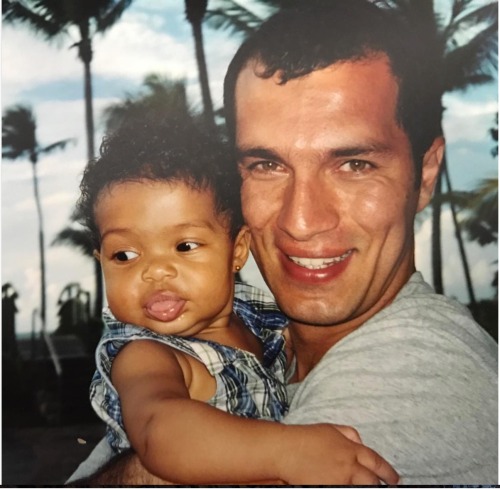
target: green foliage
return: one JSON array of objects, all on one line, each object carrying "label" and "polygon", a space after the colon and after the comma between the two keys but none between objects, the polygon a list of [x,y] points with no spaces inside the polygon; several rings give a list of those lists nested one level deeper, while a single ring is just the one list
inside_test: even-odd
[{"label": "green foliage", "polygon": [[185,85],[183,81],[170,79],[156,74],[151,74],[145,77],[141,87],[137,93],[127,93],[123,101],[118,102],[106,107],[103,111],[103,120],[106,128],[106,132],[111,132],[117,129],[121,124],[125,124],[130,120],[143,118],[147,115],[160,119],[166,116],[174,116],[180,121],[187,121],[195,119],[200,116],[195,115],[188,102]]},{"label": "green foliage", "polygon": [[67,34],[69,27],[74,26],[82,27],[86,26],[91,29],[90,36],[97,32],[103,33],[113,25],[121,16],[126,8],[130,6],[133,0],[22,0],[2,0],[3,20],[8,23],[25,23],[36,32],[48,39],[61,35]]},{"label": "green foliage", "polygon": [[19,104],[6,109],[2,117],[2,158],[14,160],[20,158],[25,158],[34,164],[38,161],[39,156],[43,154],[47,154],[60,149],[64,149],[69,142],[74,141],[74,139],[69,139],[61,140],[46,146],[40,146],[36,137],[36,118],[30,106]]},{"label": "green foliage", "polygon": [[233,34],[240,34],[247,36],[256,30],[266,18],[281,8],[285,8],[291,3],[290,0],[259,0],[253,8],[248,7],[248,4],[243,5],[244,2],[240,2],[233,0],[213,0],[209,5],[206,16],[208,25],[215,29],[227,30]]}]

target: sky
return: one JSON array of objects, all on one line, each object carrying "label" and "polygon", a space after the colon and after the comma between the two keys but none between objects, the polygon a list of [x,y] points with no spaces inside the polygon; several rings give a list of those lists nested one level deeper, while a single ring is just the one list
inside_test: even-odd
[{"label": "sky", "polygon": [[[57,327],[57,301],[65,285],[76,283],[93,295],[93,268],[91,260],[69,247],[50,245],[56,234],[67,225],[78,194],[78,186],[86,160],[86,144],[83,95],[83,66],[77,57],[76,49],[69,47],[78,40],[76,32],[58,42],[48,43],[23,26],[2,25],[2,77],[1,94],[2,110],[19,103],[30,104],[37,118],[37,138],[42,146],[68,137],[76,140],[64,150],[44,157],[38,163],[39,186],[42,200],[46,246],[47,290],[47,323],[49,332]],[[96,131],[96,151],[102,137],[101,111],[110,104],[122,100],[127,93],[137,93],[146,74],[155,73],[186,80],[190,102],[199,109],[201,97],[190,25],[185,21],[182,0],[135,0],[116,25],[107,32],[94,38],[92,66]],[[33,195],[32,170],[29,161],[3,161],[1,165],[2,255],[2,283],[11,282],[19,294],[17,324],[18,334],[31,331],[33,309],[39,307],[39,282],[38,225]],[[493,144],[488,131],[494,125],[497,108],[497,82],[476,89],[447,95],[444,100],[445,112],[444,125],[452,183],[455,189],[472,190],[483,178],[497,177],[497,160],[490,155]],[[216,109],[222,107],[222,82],[227,66],[241,39],[204,25],[205,48],[212,98]],[[443,244],[445,293],[467,303],[468,299],[449,210],[443,212]],[[466,249],[477,298],[490,298],[495,292],[490,285],[496,265],[497,246],[481,247],[467,241]],[[417,267],[428,281],[433,281],[430,266],[430,214],[425,210],[416,226],[416,253]],[[266,287],[251,259],[242,272],[243,278],[250,283]]]}]

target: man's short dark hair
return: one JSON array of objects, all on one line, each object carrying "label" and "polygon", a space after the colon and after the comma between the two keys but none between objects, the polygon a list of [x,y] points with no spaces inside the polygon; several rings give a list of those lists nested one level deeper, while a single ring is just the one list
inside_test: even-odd
[{"label": "man's short dark hair", "polygon": [[241,181],[236,166],[233,162],[232,151],[214,136],[206,134],[193,123],[167,118],[161,120],[151,117],[146,119],[137,119],[121,126],[117,131],[106,136],[101,144],[99,157],[89,162],[84,172],[80,187],[81,194],[77,204],[75,215],[80,223],[89,230],[95,249],[100,248],[100,236],[95,220],[95,205],[101,192],[116,183],[143,180],[185,183],[193,189],[202,191],[208,190],[213,193],[216,214],[222,217],[233,240],[243,225],[240,196]]},{"label": "man's short dark hair", "polygon": [[441,120],[442,112],[440,86],[433,60],[434,53],[422,48],[424,44],[412,27],[393,10],[380,8],[366,0],[290,0],[290,4],[284,7],[267,21],[241,45],[229,66],[224,83],[224,103],[230,140],[235,141],[235,89],[238,76],[250,61],[258,61],[264,68],[255,75],[267,79],[278,73],[283,84],[290,80],[342,61],[360,60],[386,54],[398,83],[399,91],[396,117],[409,138],[415,163],[417,185],[420,185],[422,158],[436,137],[441,134]]}]

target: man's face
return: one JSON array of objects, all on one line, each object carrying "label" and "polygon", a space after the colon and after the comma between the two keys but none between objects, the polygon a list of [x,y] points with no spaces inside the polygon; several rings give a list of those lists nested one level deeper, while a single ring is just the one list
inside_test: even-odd
[{"label": "man's face", "polygon": [[250,64],[241,72],[236,85],[236,142],[243,181],[242,198],[244,215],[252,235],[252,251],[264,277],[282,309],[295,323],[310,325],[339,325],[349,332],[390,302],[414,270],[413,225],[415,213],[428,203],[439,161],[435,148],[425,157],[422,189],[414,190],[414,168],[409,140],[396,119],[397,83],[384,56],[361,61],[338,63],[281,85],[278,78],[262,79],[254,74],[255,64]]}]

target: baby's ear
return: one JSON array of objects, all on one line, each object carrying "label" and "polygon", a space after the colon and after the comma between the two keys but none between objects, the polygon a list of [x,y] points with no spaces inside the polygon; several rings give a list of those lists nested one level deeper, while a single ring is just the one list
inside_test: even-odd
[{"label": "baby's ear", "polygon": [[99,251],[95,249],[93,252],[93,256],[99,261],[101,261],[101,256]]},{"label": "baby's ear", "polygon": [[242,269],[246,262],[249,254],[251,237],[248,227],[246,225],[242,227],[235,239],[234,245],[233,262],[233,272],[236,272]]}]

